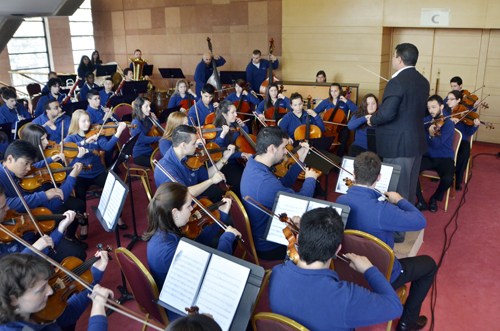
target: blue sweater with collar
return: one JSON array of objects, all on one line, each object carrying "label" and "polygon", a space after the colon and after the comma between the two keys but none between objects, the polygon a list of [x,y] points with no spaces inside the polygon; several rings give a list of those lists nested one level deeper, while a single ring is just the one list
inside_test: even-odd
[{"label": "blue sweater with collar", "polygon": [[0,124],[8,123],[12,123],[14,129],[14,123],[18,122],[19,121],[18,116],[18,114],[26,119],[31,119],[32,117],[28,110],[22,104],[18,103],[16,105],[17,111],[17,113],[15,109],[9,109],[7,105],[4,103],[5,104],[0,107]]},{"label": "blue sweater with collar", "polygon": [[[385,322],[401,316],[403,309],[402,305],[395,291],[379,270],[373,266],[363,273],[373,292],[349,282],[340,280],[336,272],[330,269],[302,269],[290,260],[285,263],[275,266],[272,271],[269,283],[269,298],[271,311],[290,318],[312,331],[322,331],[326,330],[347,331],[356,328]],[[289,290],[291,285],[294,290]]]},{"label": "blue sweater with collar", "polygon": [[[358,107],[349,99],[347,99],[347,103],[345,103],[337,99],[337,102],[340,102],[339,109],[343,110],[345,114],[345,116],[348,116],[350,110],[351,113],[352,112],[356,111]],[[326,110],[327,110],[331,109],[336,107],[335,106],[332,101],[330,103],[329,98],[322,100],[321,103],[313,110],[317,113],[320,113]],[[325,119],[323,120],[327,120],[329,119]]]},{"label": "blue sweater with collar", "polygon": [[[281,120],[278,125],[287,132],[290,137],[295,141],[294,133],[297,127],[301,126],[306,124],[308,112],[302,111],[302,114],[300,118],[298,117],[292,112],[287,113]],[[325,126],[321,117],[322,116],[317,115],[314,117],[310,116],[310,124],[318,126],[322,132],[326,131],[325,130]]]},{"label": "blue sweater with collar", "polygon": [[[250,83],[250,88],[255,91],[259,92],[261,84],[268,78],[269,60],[261,59],[260,62],[259,68],[253,64],[252,59],[246,68],[246,81]],[[279,60],[277,59],[273,63],[273,70],[277,70],[279,66]]]},{"label": "blue sweater with collar", "polygon": [[[208,109],[202,101],[201,97],[197,102],[195,108],[194,104],[189,110],[188,115],[189,125],[203,125],[205,121],[206,116],[209,114],[214,112],[214,108],[212,103],[210,103]],[[199,120],[201,124],[198,123],[198,118],[196,114],[196,108],[198,109]],[[192,118],[193,119],[195,123],[192,122]]]},{"label": "blue sweater with collar", "polygon": [[99,88],[99,86],[95,84],[93,84],[92,88],[86,83],[85,82],[82,88],[81,88],[79,92],[81,102],[82,101],[86,101],[87,99],[87,94],[91,89],[95,89]]},{"label": "blue sweater with collar", "polygon": [[[285,99],[278,99],[279,101],[279,107],[284,108],[290,111],[292,110],[290,103],[290,101],[288,97],[283,98]],[[257,113],[260,114],[265,113],[263,112],[267,111],[267,107],[265,110],[265,100],[261,101],[263,102],[260,102],[256,110]],[[273,107],[275,104],[274,102]]]},{"label": "blue sweater with collar", "polygon": [[[253,94],[249,93],[243,97],[243,101],[253,105],[258,106],[261,101],[255,96]],[[241,94],[239,97],[236,92],[234,92],[227,96],[225,100],[228,100],[234,103],[235,102],[240,100]]]},{"label": "blue sweater with collar", "polygon": [[[303,183],[302,188],[298,193],[291,188],[302,170],[298,164],[294,164],[288,171],[285,176],[279,179],[271,172],[267,166],[255,160],[253,156],[248,160],[241,179],[240,190],[243,197],[248,195],[265,207],[271,210],[274,204],[276,195],[280,191],[297,194],[308,197],[312,197],[314,193],[316,182],[313,178],[306,178]],[[257,251],[270,251],[282,245],[272,242],[266,241],[264,237],[267,227],[269,219],[268,215],[257,209],[243,200],[243,204],[248,215],[251,227],[255,245]]]},{"label": "blue sweater with collar", "polygon": [[[103,120],[105,115],[104,109],[103,111],[101,107],[98,109],[93,108],[89,105],[86,110],[90,117],[91,126],[93,124],[103,124]],[[110,115],[115,118],[115,120],[119,121],[119,118],[114,114]],[[111,122],[113,121],[109,118],[106,123]],[[115,123],[110,123],[113,124]]]},{"label": "blue sweater with collar", "polygon": [[[180,97],[182,96],[179,94],[175,94],[170,97],[169,102],[167,108],[169,109],[180,105],[180,102],[187,99],[188,98],[188,94],[186,93],[184,97]],[[191,95],[191,100],[194,101],[194,97],[192,96]]]},{"label": "blue sweater with collar", "polygon": [[164,138],[165,139],[160,139],[159,144],[160,153],[163,158],[168,150],[169,150],[172,145],[172,141],[168,139]]},{"label": "blue sweater with collar", "polygon": [[[229,140],[229,133],[223,138],[221,138],[221,132],[217,132],[217,135],[214,141],[215,143],[221,147],[226,147],[230,144],[235,144],[236,140],[240,135],[240,133],[238,132],[232,132],[232,138],[233,139]],[[237,163],[237,158],[241,158],[242,151],[237,151],[231,155],[228,161],[228,163]],[[248,134],[249,130],[247,125],[245,125],[241,128]]]},{"label": "blue sweater with collar", "polygon": [[[35,117],[41,116],[45,112],[44,105],[45,101],[47,101],[49,99],[53,100],[55,99],[50,92],[49,94],[41,97],[40,98],[37,104],[35,111]],[[67,95],[60,93],[58,96],[57,100],[61,105],[61,103]],[[68,103],[72,103],[71,98],[69,101],[68,99]]]},{"label": "blue sweater with collar", "polygon": [[[428,152],[423,155],[433,158],[450,158],[454,159],[455,154],[453,148],[453,140],[455,129],[453,122],[451,120],[447,119],[441,128],[441,135],[437,136],[431,137],[428,130],[431,124],[425,124],[426,132],[426,136],[428,148]],[[430,115],[424,118],[424,122],[429,122],[433,120],[432,116]]]},{"label": "blue sweater with collar", "polygon": [[[197,97],[201,99],[201,91],[203,87],[207,82],[210,77],[213,73],[213,67],[211,64],[207,66],[202,59],[195,69],[194,79],[196,84],[195,88]],[[222,66],[227,62],[222,56],[217,60],[215,60],[216,67]],[[214,61],[214,59],[211,60]]]},{"label": "blue sweater with collar", "polygon": [[133,119],[131,125],[137,125],[137,127],[132,129],[131,134],[133,136],[139,134],[139,137],[134,146],[132,156],[135,157],[143,155],[151,156],[153,149],[150,144],[158,142],[161,140],[161,137],[151,137],[147,135],[151,128],[153,124],[148,120],[143,120],[141,121],[137,119]]},{"label": "blue sweater with collar", "polygon": [[108,93],[105,92],[105,89],[101,89],[103,90],[99,91],[100,101],[100,105],[104,107],[106,104],[108,100],[114,92],[112,91]]},{"label": "blue sweater with collar", "polygon": [[[71,123],[71,119],[68,115],[63,115],[55,121],[56,130],[52,130],[49,126],[45,126],[48,135],[48,139],[57,142],[55,143],[60,143],[62,138],[61,136],[62,128],[62,122],[64,119],[64,138],[68,135],[69,128]],[[46,113],[45,113],[35,119],[31,122],[43,126],[49,119]]]},{"label": "blue sweater with collar", "polygon": [[[381,240],[393,249],[394,247],[393,231],[418,231],[426,228],[426,220],[422,213],[414,206],[405,199],[400,200],[396,206],[387,201],[379,201],[380,193],[369,188],[358,186],[352,186],[345,195],[339,196],[336,202],[342,204],[349,206],[351,208],[345,229],[352,229],[362,231],[372,235]],[[396,257],[394,263],[391,278],[391,283],[398,277],[401,271],[401,265]]]},{"label": "blue sweater with collar", "polygon": [[356,145],[361,147],[365,149],[368,149],[367,138],[367,130],[370,129],[376,129],[376,126],[370,127],[366,127],[363,129],[359,128],[368,121],[367,120],[365,116],[358,118],[354,115],[353,115],[348,123],[348,126],[349,130],[356,130],[355,133],[355,139],[352,145]]}]

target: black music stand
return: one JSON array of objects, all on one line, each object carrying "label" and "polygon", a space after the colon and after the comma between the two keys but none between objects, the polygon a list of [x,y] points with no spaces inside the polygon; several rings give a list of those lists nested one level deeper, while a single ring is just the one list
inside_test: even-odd
[{"label": "black music stand", "polygon": [[177,79],[181,79],[185,78],[181,68],[160,68],[158,69],[162,77],[162,78],[166,79],[170,78],[171,80],[171,88],[174,88],[174,81],[173,83],[174,78]]},{"label": "black music stand", "polygon": [[153,69],[154,65],[144,65],[143,68],[142,72],[142,76],[151,76],[153,73]]},{"label": "black music stand", "polygon": [[168,118],[169,115],[174,112],[179,111],[180,111],[181,107],[182,106],[174,106],[176,107],[169,108],[164,110],[161,114],[159,120],[161,125],[162,124],[166,122],[167,122]]},{"label": "black music stand", "polygon": [[108,76],[112,75],[116,72],[117,68],[117,64],[109,64],[107,65],[102,65],[97,67],[95,76],[98,77],[104,76]]},{"label": "black music stand", "polygon": [[238,79],[242,79],[246,81],[246,71],[220,71],[220,76],[221,84],[229,84],[233,86],[235,85],[235,83]]},{"label": "black music stand", "polygon": [[[63,87],[67,86],[67,80],[71,79],[74,82],[76,82],[77,76],[76,74],[68,74],[66,75],[58,75],[58,77],[61,81],[61,87]],[[83,82],[83,80],[81,81]],[[83,83],[82,84],[83,87]]]},{"label": "black music stand", "polygon": [[86,100],[82,101],[81,101],[73,103],[69,103],[69,102],[61,106],[63,111],[67,116],[71,117],[74,111],[78,109],[81,109],[86,110],[88,107],[88,101]]},{"label": "black music stand", "polygon": [[132,239],[132,241],[128,244],[127,249],[132,250],[133,245],[138,241],[142,241],[142,237],[138,236],[136,224],[134,204],[133,200],[132,185],[130,173],[130,166],[129,161],[132,154],[133,148],[139,136],[139,134],[131,138],[123,145],[115,163],[109,168],[113,170],[122,163],[126,162],[128,181],[129,193],[132,215],[134,235],[125,234],[123,237]]},{"label": "black music stand", "polygon": [[144,94],[147,93],[147,86],[149,82],[147,81],[131,81],[125,83],[122,89],[122,92],[124,96],[133,96],[134,100],[140,93]]}]

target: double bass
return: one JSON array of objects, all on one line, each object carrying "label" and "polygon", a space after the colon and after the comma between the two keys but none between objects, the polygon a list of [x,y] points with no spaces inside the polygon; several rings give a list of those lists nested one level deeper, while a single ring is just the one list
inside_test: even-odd
[{"label": "double bass", "polygon": [[261,84],[260,89],[259,89],[261,94],[265,94],[268,86],[270,82],[279,82],[279,79],[274,75],[273,70],[273,63],[271,59],[271,56],[273,52],[275,47],[273,38],[270,38],[269,55],[269,63],[270,63],[268,71],[269,71],[269,74],[265,81]]},{"label": "double bass", "polygon": [[213,85],[216,91],[214,95],[214,99],[217,101],[225,98],[228,95],[223,95],[222,92],[225,91],[227,92],[227,89],[223,89],[220,79],[220,77],[219,73],[217,69],[217,65],[213,55],[212,45],[211,41],[209,37],[207,37],[208,47],[212,58],[211,60],[211,64],[213,69],[213,73],[212,74],[207,81],[207,84]]}]

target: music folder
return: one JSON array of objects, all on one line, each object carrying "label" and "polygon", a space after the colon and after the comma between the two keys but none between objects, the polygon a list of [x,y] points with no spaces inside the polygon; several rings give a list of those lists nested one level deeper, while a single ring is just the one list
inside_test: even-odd
[{"label": "music folder", "polygon": [[153,69],[154,65],[145,65],[143,66],[142,75],[145,76],[151,76],[153,73]]},{"label": "music folder", "polygon": [[235,84],[236,80],[241,79],[245,80],[246,82],[246,71],[220,71],[220,76],[221,84],[229,84],[231,85]]},{"label": "music folder", "polygon": [[158,69],[162,77],[163,78],[167,79],[168,78],[182,79],[185,78],[181,68],[160,68]]},{"label": "music folder", "polygon": [[187,315],[185,309],[195,305],[199,307],[199,312],[211,314],[223,331],[234,330],[245,330],[248,324],[249,319],[264,276],[264,269],[261,267],[186,238],[181,238],[174,256],[159,297],[155,302],[163,307],[183,316]]},{"label": "music folder", "polygon": [[[398,184],[401,172],[401,166],[399,165],[382,162],[381,172],[381,179],[377,184],[375,188],[381,192],[384,193],[388,191],[396,191]],[[344,179],[348,178],[349,179],[354,180],[352,176],[345,171],[346,170],[353,173],[354,169],[354,157],[345,156],[343,157],[341,167],[345,169],[345,170],[340,170],[337,182],[335,189],[335,192],[343,194],[347,192],[348,188],[345,183]]]},{"label": "music folder", "polygon": [[117,68],[117,64],[107,64],[105,65],[98,66],[97,65],[95,77],[108,76],[112,75],[116,72]]},{"label": "music folder", "polygon": [[[279,191],[276,196],[272,211],[274,214],[279,215],[282,213],[286,213],[288,217],[298,216],[300,217],[308,211],[318,208],[324,208],[331,207],[336,210],[338,214],[342,217],[342,221],[345,227],[349,214],[350,210],[349,206],[318,199],[306,197],[299,195],[282,191]],[[269,241],[284,245],[288,245],[288,241],[284,235],[282,230],[286,227],[285,223],[280,221],[276,216],[271,216],[268,223],[267,228],[265,232],[264,239]]]}]

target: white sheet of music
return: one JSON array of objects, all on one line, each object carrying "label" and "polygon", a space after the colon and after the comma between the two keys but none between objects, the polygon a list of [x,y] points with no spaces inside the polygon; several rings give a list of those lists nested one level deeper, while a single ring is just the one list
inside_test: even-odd
[{"label": "white sheet of music", "polygon": [[387,191],[389,187],[393,172],[394,167],[383,165],[381,167],[381,177],[379,181],[376,186],[376,189],[383,193],[387,192]]},{"label": "white sheet of music", "polygon": [[[376,189],[383,193],[384,193],[388,190],[392,176],[393,171],[393,167],[382,164],[380,174],[381,172],[381,177],[380,181],[376,184]],[[354,178],[344,170],[341,170],[338,178],[336,187],[335,192],[343,194],[346,194],[348,189],[347,185],[345,185],[344,179],[347,178],[354,180]],[[354,159],[348,159],[344,158],[342,164],[343,168],[353,174],[354,168]]]},{"label": "white sheet of music", "polygon": [[[120,209],[121,204],[123,199],[125,198],[125,194],[126,188],[120,184],[116,184],[116,180],[113,186],[113,194],[110,195],[103,218],[109,228],[112,228],[113,224]],[[108,177],[114,177],[109,175],[108,175]]]},{"label": "white sheet of music", "polygon": [[[310,201],[308,206],[307,211],[313,210],[313,209],[330,207],[330,206],[326,204],[320,203],[314,201]],[[334,208],[336,211],[341,217],[342,213],[342,208],[336,207],[335,208]]]},{"label": "white sheet of music", "polygon": [[206,273],[197,299],[195,305],[199,307],[201,313],[208,313],[212,315],[223,331],[227,331],[230,327],[250,273],[250,269],[228,260],[217,255],[212,255],[208,268]]},{"label": "white sheet of music", "polygon": [[162,289],[159,299],[173,307],[183,312],[187,308],[192,306],[196,297],[208,263],[211,254],[188,243],[180,241],[176,251]]},{"label": "white sheet of music", "polygon": [[104,215],[109,198],[114,186],[115,180],[114,176],[108,173],[105,183],[98,206],[98,210],[100,211],[101,215]]},{"label": "white sheet of music", "polygon": [[[275,214],[279,215],[282,213],[286,213],[288,217],[298,216],[300,217],[306,212],[309,201],[295,198],[288,196],[281,195],[275,210]],[[273,217],[270,229],[266,238],[267,241],[269,241],[284,245],[288,245],[288,241],[284,235],[282,231],[286,226],[286,224],[280,221],[277,217]]]}]

